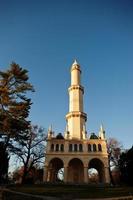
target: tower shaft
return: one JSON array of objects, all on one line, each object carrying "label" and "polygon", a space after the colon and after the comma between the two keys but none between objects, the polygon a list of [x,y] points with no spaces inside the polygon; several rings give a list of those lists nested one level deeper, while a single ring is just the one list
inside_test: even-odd
[{"label": "tower shaft", "polygon": [[87,118],[87,116],[83,111],[83,99],[84,89],[80,84],[81,70],[79,64],[75,61],[72,66],[71,69],[71,85],[68,90],[69,92],[69,112],[66,116],[68,130],[70,135],[70,138],[75,139],[82,139],[85,137],[82,135],[86,134],[84,132],[85,122]]}]

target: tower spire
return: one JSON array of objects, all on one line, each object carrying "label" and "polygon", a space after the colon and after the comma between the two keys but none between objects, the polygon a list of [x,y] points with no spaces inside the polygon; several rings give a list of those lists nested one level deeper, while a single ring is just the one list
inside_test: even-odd
[{"label": "tower spire", "polygon": [[49,139],[53,137],[52,124],[51,124],[48,129],[48,137]]},{"label": "tower spire", "polygon": [[105,139],[105,131],[102,123],[100,126],[99,136],[101,139]]},{"label": "tower spire", "polygon": [[77,61],[76,58],[71,67],[71,85],[80,85],[80,81],[81,71],[80,66]]},{"label": "tower spire", "polygon": [[100,131],[102,131],[103,133],[104,129],[103,124],[101,124],[100,127]]},{"label": "tower spire", "polygon": [[77,59],[75,59],[72,65],[79,65],[77,61]]}]

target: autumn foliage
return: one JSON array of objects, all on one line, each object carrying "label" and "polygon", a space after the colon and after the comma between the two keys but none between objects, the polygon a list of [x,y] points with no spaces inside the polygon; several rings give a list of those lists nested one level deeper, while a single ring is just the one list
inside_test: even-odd
[{"label": "autumn foliage", "polygon": [[[30,109],[32,102],[31,104],[31,99],[29,99],[25,94],[29,91],[34,91],[33,87],[28,81],[29,77],[28,76],[28,70],[24,69],[17,64],[16,63],[12,63],[7,71],[0,71],[0,142],[2,142],[3,147],[2,147],[4,152],[8,154],[10,152],[15,149],[14,141],[26,140],[27,136],[26,131],[27,131],[30,123],[27,119]],[[3,176],[1,171],[0,178]]]}]

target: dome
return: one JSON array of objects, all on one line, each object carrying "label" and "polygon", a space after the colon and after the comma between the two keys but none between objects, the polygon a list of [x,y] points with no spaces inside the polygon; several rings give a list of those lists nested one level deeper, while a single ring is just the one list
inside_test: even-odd
[{"label": "dome", "polygon": [[56,135],[56,139],[64,139],[63,135],[61,133],[58,133],[57,137]]},{"label": "dome", "polygon": [[90,139],[98,139],[98,136],[95,135],[95,133],[91,133]]}]

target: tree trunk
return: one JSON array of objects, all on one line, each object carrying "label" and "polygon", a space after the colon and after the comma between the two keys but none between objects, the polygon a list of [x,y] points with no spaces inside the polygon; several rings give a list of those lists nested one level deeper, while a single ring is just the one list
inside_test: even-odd
[{"label": "tree trunk", "polygon": [[8,179],[8,173],[9,159],[8,154],[5,150],[3,143],[1,141],[0,150],[0,162],[1,160],[0,169],[0,183],[3,184],[7,183]]},{"label": "tree trunk", "polygon": [[26,177],[28,173],[27,167],[28,167],[26,163],[24,166],[23,174],[22,172],[22,177],[21,184],[25,184],[26,182]]}]

